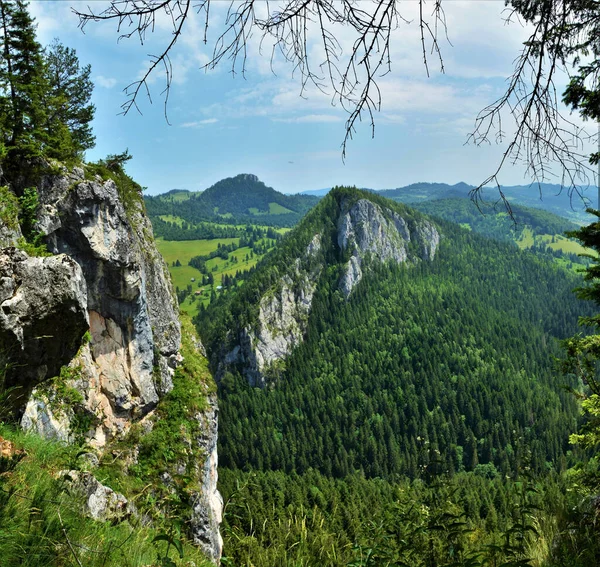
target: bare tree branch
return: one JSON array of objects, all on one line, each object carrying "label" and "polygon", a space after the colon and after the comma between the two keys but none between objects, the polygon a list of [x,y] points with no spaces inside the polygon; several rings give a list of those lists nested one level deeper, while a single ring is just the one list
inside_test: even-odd
[{"label": "bare tree branch", "polygon": [[[495,171],[473,191],[472,196],[477,203],[483,186],[493,184],[500,190],[500,172],[507,166],[524,164],[527,175],[541,186],[542,181],[558,178],[572,197],[580,194],[579,186],[589,184],[591,170],[584,144],[592,139],[572,120],[560,111],[560,97],[555,84],[558,71],[566,71],[569,62],[580,66],[567,102],[584,117],[596,118],[597,109],[586,98],[591,80],[598,90],[600,37],[600,0],[509,0],[508,21],[520,18],[533,26],[533,31],[517,59],[505,93],[479,113],[467,142],[478,145],[503,142],[508,144]],[[270,44],[270,63],[273,71],[277,53],[292,65],[293,75],[299,75],[299,95],[305,97],[310,86],[331,96],[331,105],[343,107],[348,114],[342,148],[342,158],[359,122],[368,119],[372,136],[375,132],[375,116],[382,104],[380,81],[392,68],[390,46],[393,35],[401,23],[411,23],[400,12],[401,0],[282,0],[278,3],[255,0],[231,0],[224,23],[212,47],[212,56],[204,69],[213,69],[227,60],[232,73],[245,75],[248,55],[248,43],[255,32],[259,38],[260,49]],[[161,65],[167,78],[164,93],[166,114],[173,70],[169,56],[182,33],[191,8],[204,17],[203,41],[207,44],[210,19],[210,0],[162,0],[109,0],[108,8],[96,14],[90,7],[86,12],[77,12],[82,30],[91,22],[110,21],[115,22],[120,41],[136,35],[142,44],[154,30],[158,16],[171,22],[172,36],[168,44],[151,61],[143,76],[126,87],[127,100],[122,107],[124,115],[133,108],[140,111],[137,101],[142,91],[150,98],[149,79]],[[431,56],[438,62],[440,73],[445,71],[438,34],[447,40],[446,16],[440,0],[418,0],[418,23],[424,70],[429,77]],[[335,34],[340,29],[351,30],[354,40],[349,53],[345,53]],[[592,52],[597,57],[588,69],[580,64],[580,58]],[[313,50],[316,41],[320,46],[322,60],[315,62]],[[499,196],[511,210],[501,190]]]},{"label": "bare tree branch", "polygon": [[[571,200],[575,197],[583,198],[581,186],[587,186],[594,175],[589,163],[589,155],[584,149],[586,143],[594,139],[572,120],[561,112],[555,80],[558,71],[567,72],[568,57],[573,53],[574,29],[580,27],[579,17],[568,0],[558,1],[543,0],[526,6],[521,1],[515,1],[507,21],[523,15],[528,22],[534,23],[534,28],[517,59],[505,93],[501,97],[481,111],[476,118],[474,129],[467,142],[479,145],[493,142],[503,142],[508,136],[509,142],[495,171],[470,193],[476,203],[481,197],[482,188],[490,183],[500,189],[499,175],[506,165],[525,165],[527,176],[538,184],[541,197],[541,182],[558,179],[561,185],[567,188]],[[510,125],[515,127],[514,133],[507,134],[503,128],[503,118],[510,117]],[[500,190],[501,198],[510,212],[510,205]]]},{"label": "bare tree branch", "polygon": [[[374,0],[370,2],[354,0],[283,0],[278,8],[272,8],[270,2],[260,2],[263,16],[257,16],[258,0],[232,0],[229,5],[223,28],[214,43],[211,60],[205,65],[205,69],[213,69],[228,59],[232,74],[245,75],[248,52],[248,43],[254,31],[259,35],[261,47],[271,41],[271,66],[277,52],[291,64],[294,72],[299,74],[301,96],[305,96],[309,85],[331,96],[332,105],[339,105],[348,112],[342,148],[342,158],[346,155],[347,144],[355,132],[357,123],[368,117],[372,134],[375,127],[375,113],[380,111],[382,101],[379,79],[391,71],[390,45],[392,34],[401,22],[411,23],[399,13],[400,0]],[[142,44],[154,30],[158,16],[168,16],[172,26],[172,38],[159,55],[152,55],[150,64],[142,77],[126,87],[127,101],[121,106],[124,115],[133,108],[140,111],[137,100],[142,92],[151,99],[148,80],[161,64],[166,75],[165,100],[165,117],[173,70],[169,55],[182,33],[192,0],[110,0],[108,7],[97,13],[90,8],[85,12],[75,11],[79,17],[82,31],[90,22],[111,21],[116,23],[120,41],[136,35]],[[419,0],[419,22],[424,64],[429,75],[428,51],[440,61],[440,71],[444,70],[437,30],[446,31],[445,15],[442,9],[442,0],[432,0],[431,14],[427,15],[427,0]],[[344,52],[334,32],[342,27],[354,31],[355,39],[351,50],[340,67]],[[199,13],[204,12],[204,43],[208,36],[210,0],[200,0],[192,6]],[[312,33],[319,37],[323,59],[315,65],[310,52]]]}]

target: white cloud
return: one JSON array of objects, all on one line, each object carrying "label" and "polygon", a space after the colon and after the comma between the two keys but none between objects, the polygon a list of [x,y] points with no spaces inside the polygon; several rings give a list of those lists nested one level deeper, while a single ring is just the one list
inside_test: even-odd
[{"label": "white cloud", "polygon": [[327,123],[338,122],[344,119],[340,116],[338,116],[327,114],[309,114],[311,115],[306,115],[287,118],[273,118],[272,120],[277,122],[290,123]]},{"label": "white cloud", "polygon": [[181,124],[181,127],[186,128],[195,128],[200,127],[204,125],[213,124],[218,122],[218,119],[214,118],[209,118],[211,119],[207,119],[196,121],[188,122]]},{"label": "white cloud", "polygon": [[113,88],[117,83],[117,79],[110,77],[105,77],[101,75],[99,75],[94,78],[95,85],[96,84],[104,88],[109,89]]}]

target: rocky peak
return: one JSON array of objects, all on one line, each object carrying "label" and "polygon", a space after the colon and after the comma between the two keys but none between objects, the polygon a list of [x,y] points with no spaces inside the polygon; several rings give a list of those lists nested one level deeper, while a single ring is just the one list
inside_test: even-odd
[{"label": "rocky peak", "polygon": [[[308,241],[302,254],[286,266],[278,266],[283,273],[278,280],[258,301],[258,315],[253,323],[226,336],[218,362],[217,378],[222,377],[228,368],[237,367],[252,386],[264,387],[270,384],[285,366],[285,360],[304,340],[319,279],[324,271],[326,255],[322,253],[325,231],[321,230]],[[336,199],[340,211],[337,217],[330,219],[336,227],[335,240],[339,249],[337,253],[343,258],[342,275],[338,283],[340,290],[347,299],[361,279],[369,261],[402,263],[433,259],[439,246],[440,235],[435,224],[419,215],[411,214],[404,215],[366,197],[359,198],[351,189],[333,190],[328,199]]]},{"label": "rocky peak", "polygon": [[[440,236],[434,224],[425,219],[417,221],[411,227],[403,217],[393,210],[381,206],[368,199],[362,198],[351,204],[343,200],[341,204],[341,211],[338,221],[337,241],[341,251],[350,251],[350,258],[346,264],[345,270],[340,280],[340,288],[347,298],[362,277],[362,262],[367,257],[382,262],[390,260],[399,263],[417,259],[430,260],[434,258],[439,242]],[[419,251],[413,254],[408,246],[411,240],[417,243]]]},{"label": "rocky peak", "polygon": [[[79,168],[43,178],[37,189],[40,203],[37,228],[44,233],[51,257],[31,257],[16,248],[0,249],[0,351],[4,354],[8,385],[20,386],[20,404],[24,405],[22,428],[67,442],[83,438],[100,455],[111,447],[111,442],[123,439],[133,426],[160,422],[160,412],[154,411],[173,386],[174,373],[181,361],[181,332],[177,305],[167,268],[154,243],[151,224],[144,213],[142,195],[122,194],[113,179],[104,180]],[[193,416],[200,432],[185,449],[194,463],[196,489],[190,502],[191,538],[217,563],[220,557],[222,544],[218,529],[223,505],[216,487],[217,400],[206,382],[207,405]],[[119,506],[127,504],[89,477],[84,483],[91,495],[119,499]],[[0,237],[13,244],[20,235],[0,217]],[[137,447],[131,447],[131,458],[135,463]]]}]

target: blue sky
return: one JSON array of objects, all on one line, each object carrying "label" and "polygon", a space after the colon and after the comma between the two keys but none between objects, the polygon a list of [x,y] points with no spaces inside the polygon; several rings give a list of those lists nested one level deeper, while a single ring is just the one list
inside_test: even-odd
[{"label": "blue sky", "polygon": [[[419,181],[478,184],[494,171],[505,145],[478,147],[464,145],[478,111],[502,93],[527,29],[517,23],[505,24],[504,1],[453,0],[446,3],[449,43],[442,43],[446,74],[440,74],[432,57],[430,79],[423,68],[418,26],[413,23],[401,26],[392,43],[392,73],[381,79],[382,109],[377,115],[374,139],[367,124],[360,127],[348,146],[345,162],[341,154],[346,115],[341,107],[331,105],[331,97],[312,90],[300,97],[300,83],[288,64],[276,59],[273,73],[267,56],[260,56],[257,37],[250,41],[246,77],[231,74],[227,61],[213,72],[200,69],[208,60],[223,19],[226,1],[214,3],[207,47],[202,43],[202,24],[197,16],[190,19],[172,55],[174,77],[168,105],[169,124],[165,121],[163,99],[164,75],[158,70],[150,85],[153,104],[144,96],[139,101],[142,116],[133,110],[126,116],[119,116],[121,106],[127,99],[122,89],[139,77],[149,61],[148,55],[158,53],[170,33],[167,21],[159,21],[154,34],[147,37],[143,47],[135,37],[118,43],[114,24],[89,24],[82,33],[71,7],[83,10],[89,5],[97,12],[109,4],[104,1],[37,0],[29,7],[38,24],[38,39],[45,46],[56,36],[65,44],[76,49],[81,63],[92,65],[92,76],[96,85],[93,98],[97,108],[94,128],[98,145],[86,155],[91,161],[128,148],[133,157],[127,171],[153,195],[174,188],[202,190],[224,177],[251,172],[278,191],[295,192],[344,184],[378,189],[396,187]],[[505,185],[529,183],[520,167],[505,168],[500,179]],[[348,49],[352,40],[345,30],[339,30],[339,42]],[[407,20],[417,3],[406,2]]]}]

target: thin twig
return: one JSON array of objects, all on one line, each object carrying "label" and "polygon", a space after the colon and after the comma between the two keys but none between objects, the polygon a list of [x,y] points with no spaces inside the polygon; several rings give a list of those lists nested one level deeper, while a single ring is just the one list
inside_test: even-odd
[{"label": "thin twig", "polygon": [[60,524],[64,535],[68,545],[75,560],[79,566],[79,567],[83,567],[83,566],[76,553],[68,537],[68,535],[61,517],[60,510],[57,510],[57,512]]}]

